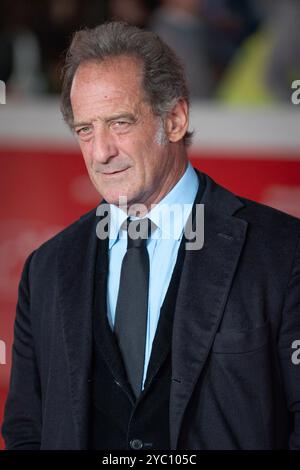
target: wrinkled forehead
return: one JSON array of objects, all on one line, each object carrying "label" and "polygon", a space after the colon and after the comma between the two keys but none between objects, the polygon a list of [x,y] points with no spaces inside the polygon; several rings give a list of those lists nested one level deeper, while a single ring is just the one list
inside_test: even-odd
[{"label": "wrinkled forehead", "polygon": [[75,123],[82,122],[89,122],[95,120],[109,120],[114,116],[131,115],[131,119],[136,119],[140,116],[148,116],[153,114],[153,109],[143,90],[142,83],[142,72],[140,64],[130,58],[121,57],[117,63],[117,59],[99,63],[95,62],[87,62],[80,65],[74,78],[71,90],[71,101],[73,117],[72,127]]},{"label": "wrinkled forehead", "polygon": [[93,60],[84,62],[79,65],[76,71],[72,82],[71,95],[80,88],[87,86],[93,86],[98,87],[102,86],[103,88],[107,87],[108,90],[113,87],[124,91],[133,92],[137,94],[144,94],[143,85],[143,66],[141,62],[134,57],[128,56],[116,56],[100,61]]}]

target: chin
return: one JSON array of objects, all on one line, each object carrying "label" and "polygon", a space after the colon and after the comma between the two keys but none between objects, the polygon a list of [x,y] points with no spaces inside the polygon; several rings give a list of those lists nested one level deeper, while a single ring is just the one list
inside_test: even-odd
[{"label": "chin", "polygon": [[[127,204],[128,202],[128,195],[126,192],[120,193],[121,192],[116,193],[106,192],[108,193],[103,192],[105,193],[101,193],[103,198],[107,203],[117,205],[118,207],[120,200],[120,198],[124,198],[125,197],[126,199]],[[122,199],[121,200],[122,203]]]}]

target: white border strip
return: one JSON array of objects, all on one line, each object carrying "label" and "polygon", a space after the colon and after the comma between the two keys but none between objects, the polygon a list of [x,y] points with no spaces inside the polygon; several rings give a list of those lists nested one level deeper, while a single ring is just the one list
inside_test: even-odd
[{"label": "white border strip", "polygon": [[200,103],[191,107],[191,127],[195,130],[194,145],[195,148],[216,149],[240,150],[279,151],[281,150],[300,153],[300,107],[295,106],[260,108],[245,108],[218,106],[203,104]]}]

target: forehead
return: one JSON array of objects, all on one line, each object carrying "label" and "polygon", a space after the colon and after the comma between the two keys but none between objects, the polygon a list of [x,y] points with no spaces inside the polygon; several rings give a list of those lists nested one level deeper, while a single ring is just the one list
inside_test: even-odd
[{"label": "forehead", "polygon": [[80,65],[77,70],[74,77],[70,93],[72,104],[76,105],[86,100],[100,100],[109,102],[117,100],[126,100],[131,101],[141,100],[144,96],[142,85],[143,74],[142,65],[135,58],[124,56],[111,58],[99,63],[95,62],[86,62]]}]

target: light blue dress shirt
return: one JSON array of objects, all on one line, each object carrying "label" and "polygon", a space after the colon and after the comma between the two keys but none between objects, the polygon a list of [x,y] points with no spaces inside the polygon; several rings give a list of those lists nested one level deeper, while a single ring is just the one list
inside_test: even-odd
[{"label": "light blue dress shirt", "polygon": [[[199,182],[197,175],[191,164],[188,163],[185,173],[167,195],[144,216],[152,220],[157,227],[147,242],[147,249],[149,254],[150,266],[148,309],[145,356],[143,382],[143,388],[145,380],[153,342],[160,314],[160,310],[164,300],[173,272],[184,227],[189,216],[198,190]],[[128,216],[123,210],[114,205],[110,205],[110,212],[111,216],[109,240],[109,267],[107,291],[107,311],[109,324],[113,330],[115,316],[115,312],[118,294],[122,261],[127,249],[127,232],[120,227]]]}]

